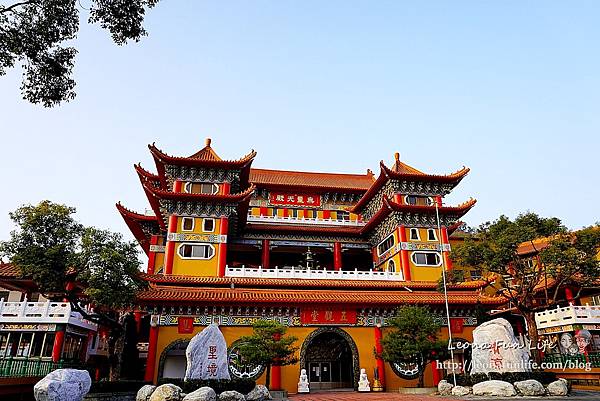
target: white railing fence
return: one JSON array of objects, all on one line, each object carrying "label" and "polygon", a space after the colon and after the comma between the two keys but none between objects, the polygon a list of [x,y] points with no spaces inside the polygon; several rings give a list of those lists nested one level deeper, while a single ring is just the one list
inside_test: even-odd
[{"label": "white railing fence", "polygon": [[584,306],[577,306],[571,305],[567,307],[559,307],[541,312],[537,312],[535,315],[536,325],[538,329],[553,327],[572,324],[600,324],[600,306],[592,306],[588,305]]},{"label": "white railing fence", "polygon": [[302,269],[298,267],[278,267],[266,269],[261,267],[257,268],[241,267],[226,267],[226,277],[242,277],[265,278],[284,278],[307,279],[335,279],[360,280],[405,281],[401,272],[378,271],[369,270],[367,271],[356,270],[336,270],[316,269]]},{"label": "white railing fence", "polygon": [[248,215],[247,221],[250,222],[260,223],[283,224],[319,225],[340,226],[363,226],[366,224],[364,221],[352,220],[321,219],[314,218],[292,217]]},{"label": "white railing fence", "polygon": [[19,302],[5,302],[4,299],[0,299],[0,323],[69,323],[78,326],[90,329],[96,329],[96,325],[88,321],[78,312],[72,311],[71,306],[68,302],[54,302],[50,301],[40,302],[30,302],[26,300]]}]

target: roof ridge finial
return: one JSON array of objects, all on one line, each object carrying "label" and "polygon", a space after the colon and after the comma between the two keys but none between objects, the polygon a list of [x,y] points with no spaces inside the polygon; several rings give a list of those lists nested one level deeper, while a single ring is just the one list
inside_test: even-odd
[{"label": "roof ridge finial", "polygon": [[207,137],[205,141],[205,145],[206,147],[210,147],[211,145],[211,138],[209,137]]},{"label": "roof ridge finial", "polygon": [[400,156],[399,152],[395,152],[394,155],[395,161],[398,162],[399,162],[400,158]]}]

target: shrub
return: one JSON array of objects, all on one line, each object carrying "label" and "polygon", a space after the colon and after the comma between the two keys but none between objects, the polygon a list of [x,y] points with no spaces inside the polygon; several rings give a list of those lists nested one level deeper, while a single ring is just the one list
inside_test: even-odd
[{"label": "shrub", "polygon": [[185,393],[189,393],[194,391],[201,387],[210,387],[218,394],[223,392],[232,390],[237,391],[243,394],[246,394],[252,390],[256,385],[254,380],[250,379],[213,380],[203,380],[195,379],[186,381],[182,379],[172,378],[161,378],[158,382],[159,385],[169,383],[179,386],[183,391]]}]

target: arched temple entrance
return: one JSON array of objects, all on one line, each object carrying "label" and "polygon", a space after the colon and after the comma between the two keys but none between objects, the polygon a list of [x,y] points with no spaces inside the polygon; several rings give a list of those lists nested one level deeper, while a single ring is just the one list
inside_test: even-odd
[{"label": "arched temple entrance", "polygon": [[158,372],[158,379],[163,378],[184,378],[186,369],[187,362],[185,352],[190,340],[184,339],[180,339],[169,344],[163,351],[160,356]]},{"label": "arched temple entrance", "polygon": [[305,339],[301,350],[300,367],[306,369],[310,384],[310,391],[345,388],[354,388],[358,380],[359,372],[357,347],[351,337],[343,330],[333,327],[323,327],[314,331]]}]

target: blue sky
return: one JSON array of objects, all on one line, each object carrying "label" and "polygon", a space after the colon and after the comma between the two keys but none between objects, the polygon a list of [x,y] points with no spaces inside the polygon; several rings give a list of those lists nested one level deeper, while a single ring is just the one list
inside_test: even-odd
[{"label": "blue sky", "polygon": [[205,137],[211,137],[220,156],[235,159],[256,148],[255,167],[311,171],[364,172],[368,167],[376,171],[381,158],[391,165],[396,150],[403,161],[426,172],[446,174],[468,165],[473,171],[446,201],[457,204],[472,196],[480,201],[465,219],[470,225],[528,210],[561,218],[572,229],[600,221],[598,166],[600,115],[600,26],[598,22],[599,2],[504,1],[500,2],[312,1],[163,1],[146,16],[149,35],[140,42],[121,47],[114,45],[106,31],[84,23],[76,43],[79,49],[76,71],[78,98],[53,110],[31,105],[20,99],[18,69],[0,78],[0,116],[2,191],[0,198],[0,239],[7,239],[11,225],[7,214],[22,204],[48,199],[78,207],[78,218],[84,223],[130,234],[113,205],[119,200],[128,207],[143,211],[147,203],[132,166],[136,161],[154,170],[146,144],[153,142],[172,155],[190,155],[203,146]]}]

